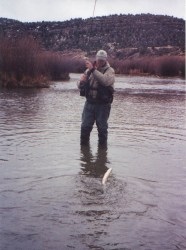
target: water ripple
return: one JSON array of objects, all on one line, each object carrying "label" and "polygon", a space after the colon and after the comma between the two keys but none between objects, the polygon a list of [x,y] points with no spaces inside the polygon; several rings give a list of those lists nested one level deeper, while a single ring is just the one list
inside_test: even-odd
[{"label": "water ripple", "polygon": [[[97,145],[97,131],[94,125],[90,140],[90,147],[81,148],[79,144],[81,117],[84,101],[79,95],[76,85],[79,75],[73,74],[70,82],[56,82],[49,89],[35,90],[2,90],[0,94],[0,118],[1,122],[0,139],[0,189],[1,245],[2,249],[71,249],[153,249],[166,249],[173,250],[186,248],[185,227],[184,221],[186,220],[185,189],[186,171],[185,164],[186,160],[185,147],[186,136],[185,119],[185,82],[180,79],[162,79],[150,77],[130,77],[118,76],[116,80],[116,91],[109,122],[108,148],[102,149]],[[112,166],[112,173],[103,187],[102,180],[105,171]]]}]

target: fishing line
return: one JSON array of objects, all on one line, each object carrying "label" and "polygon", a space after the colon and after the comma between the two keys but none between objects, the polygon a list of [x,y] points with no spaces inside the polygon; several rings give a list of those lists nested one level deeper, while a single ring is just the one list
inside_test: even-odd
[{"label": "fishing line", "polygon": [[95,2],[93,12],[93,16],[94,18],[95,11],[97,0],[95,0]]}]

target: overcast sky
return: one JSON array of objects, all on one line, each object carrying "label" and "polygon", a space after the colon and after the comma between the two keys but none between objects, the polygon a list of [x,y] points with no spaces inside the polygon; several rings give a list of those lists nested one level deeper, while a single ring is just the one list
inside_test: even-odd
[{"label": "overcast sky", "polygon": [[[14,19],[25,22],[40,21],[59,21],[68,20],[72,18],[87,18],[92,16],[94,7],[95,0],[0,0],[0,17],[4,17]],[[100,16],[112,14],[139,14],[144,13],[159,14],[168,15],[185,19],[185,0],[97,0],[95,12],[95,16]]]}]

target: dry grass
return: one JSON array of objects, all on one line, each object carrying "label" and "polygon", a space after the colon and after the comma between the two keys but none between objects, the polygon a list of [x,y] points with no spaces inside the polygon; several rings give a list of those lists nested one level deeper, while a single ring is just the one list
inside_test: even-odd
[{"label": "dry grass", "polygon": [[[23,37],[15,40],[6,39],[6,38],[0,40],[0,86],[9,88],[20,87],[30,88],[31,87],[48,87],[50,81],[57,80],[65,80],[69,79],[69,72],[78,73],[82,73],[85,69],[85,64],[83,59],[66,56],[59,52],[46,51],[42,50],[38,43],[31,37]],[[171,56],[151,57],[145,56],[147,57],[140,57],[131,59],[121,60],[114,59],[109,60],[112,66],[115,70],[116,74],[144,75],[153,75],[173,77],[176,76],[185,77],[185,58],[182,56]]]},{"label": "dry grass", "polygon": [[37,42],[31,37],[24,37],[18,39],[14,41],[9,39],[0,39],[0,85],[3,87],[7,87],[11,88],[18,87],[49,87],[49,81],[56,80],[64,80],[69,79],[69,75],[71,62],[70,59],[63,57],[60,53],[54,52],[49,52],[42,50]]},{"label": "dry grass", "polygon": [[149,57],[144,57],[130,59],[122,60],[111,60],[111,64],[115,70],[117,74],[145,75],[143,74],[152,75],[156,75],[166,77],[172,77],[176,76],[185,77],[185,58],[182,56],[169,56],[153,57]]}]

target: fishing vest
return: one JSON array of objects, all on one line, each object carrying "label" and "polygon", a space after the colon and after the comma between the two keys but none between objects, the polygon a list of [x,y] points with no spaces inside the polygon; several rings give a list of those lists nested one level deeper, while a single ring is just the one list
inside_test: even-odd
[{"label": "fishing vest", "polygon": [[[114,90],[112,86],[104,86],[98,82],[98,86],[96,87],[91,86],[90,83],[90,77],[81,88],[80,86],[80,94],[81,96],[85,96],[88,102],[91,103],[96,103],[103,104],[112,103],[113,101],[113,96]],[[94,97],[90,94],[90,90],[95,90],[97,91],[96,98],[92,98]],[[108,68],[102,73],[104,74],[107,70]]]}]

